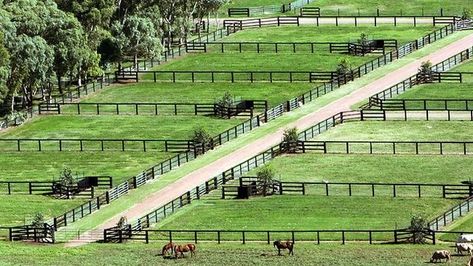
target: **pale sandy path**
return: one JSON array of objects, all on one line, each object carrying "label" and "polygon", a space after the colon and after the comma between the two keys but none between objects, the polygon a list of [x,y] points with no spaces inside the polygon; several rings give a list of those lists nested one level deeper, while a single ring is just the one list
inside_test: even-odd
[{"label": "pale sandy path", "polygon": [[[264,151],[277,144],[281,141],[283,132],[285,128],[296,127],[300,129],[305,129],[340,112],[349,110],[351,106],[362,101],[370,96],[402,81],[414,74],[420,66],[422,62],[430,60],[434,64],[438,63],[464,50],[473,46],[473,33],[433,53],[390,73],[389,75],[382,77],[359,89],[321,108],[316,111],[280,128],[277,132],[272,133],[250,143],[231,153],[183,177],[164,188],[151,194],[144,200],[136,204],[131,208],[117,215],[98,227],[93,231],[99,232],[104,229],[114,226],[121,216],[126,216],[130,222],[167,203],[224,171]],[[84,244],[92,240],[85,240],[83,241],[75,241],[68,244],[70,246],[74,246]]]}]

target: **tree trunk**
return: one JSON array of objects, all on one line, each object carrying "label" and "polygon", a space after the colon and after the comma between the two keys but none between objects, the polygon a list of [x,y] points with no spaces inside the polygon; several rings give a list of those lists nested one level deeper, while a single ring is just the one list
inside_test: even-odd
[{"label": "tree trunk", "polygon": [[134,54],[133,58],[134,56],[134,68],[137,72],[139,70],[138,67],[139,69],[138,60],[138,55],[136,54]]},{"label": "tree trunk", "polygon": [[58,89],[60,94],[63,94],[63,90],[64,92],[62,85],[62,76],[58,74],[57,77],[58,85]]}]

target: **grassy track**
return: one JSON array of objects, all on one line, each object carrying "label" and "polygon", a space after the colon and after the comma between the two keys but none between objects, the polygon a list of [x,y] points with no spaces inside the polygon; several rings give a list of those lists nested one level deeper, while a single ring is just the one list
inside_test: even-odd
[{"label": "grassy track", "polygon": [[159,229],[181,229],[186,228],[190,229],[265,230],[271,229],[279,230],[342,229],[380,229],[403,228],[408,224],[410,217],[414,214],[422,214],[432,218],[448,208],[454,201],[439,199],[395,199],[387,197],[378,198],[364,197],[351,197],[337,196],[329,197],[308,195],[304,196],[294,195],[285,195],[262,198],[252,198],[248,200],[203,200],[186,208],[160,223]]},{"label": "grassy track", "polygon": [[[303,265],[351,265],[354,261],[358,265],[421,265],[428,261],[433,251],[439,249],[453,249],[447,245],[370,245],[357,243],[344,245],[337,243],[325,243],[317,246],[311,243],[296,243],[295,248],[295,256],[276,256],[277,253],[272,245],[251,243],[246,245],[229,243],[219,244],[201,243],[197,244],[197,257],[168,261],[158,255],[164,242],[149,244],[91,244],[80,248],[66,249],[59,246],[44,246],[40,245],[1,243],[0,248],[2,252],[2,264],[7,265],[79,265],[83,266],[90,265],[167,265],[171,264],[176,265],[241,265],[243,260],[248,265],[286,265],[290,264]],[[469,257],[454,257],[448,265],[465,265]]]},{"label": "grassy track", "polygon": [[343,0],[320,0],[307,5],[321,7],[321,15],[337,15],[339,10],[341,15],[376,15],[376,9],[380,8],[380,15],[422,15],[422,10],[425,15],[434,16],[439,16],[441,7],[444,9],[444,15],[461,15],[463,8],[471,7],[473,3],[471,0],[458,0],[452,1],[432,0],[412,1],[408,0],[394,1],[385,0],[381,1],[371,0],[357,0],[348,2]]}]

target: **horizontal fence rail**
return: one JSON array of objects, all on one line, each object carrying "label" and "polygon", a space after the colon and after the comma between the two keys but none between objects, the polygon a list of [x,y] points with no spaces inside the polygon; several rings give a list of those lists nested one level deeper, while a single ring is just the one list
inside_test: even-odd
[{"label": "horizontal fence rail", "polygon": [[462,217],[469,213],[473,207],[473,198],[471,197],[470,197],[461,203],[453,207],[444,213],[440,215],[428,223],[428,227],[432,230],[439,230],[442,228],[447,226]]},{"label": "horizontal fence rail", "polygon": [[[152,230],[118,229],[114,228],[104,230],[104,242],[109,242],[122,243],[128,240],[133,241],[139,241],[147,243],[164,241],[168,242],[185,241],[190,241],[197,243],[200,241],[221,243],[238,241],[243,244],[250,242],[264,242],[268,244],[280,239],[293,241],[295,243],[300,242],[312,242],[319,244],[325,241],[339,241],[343,244],[350,241],[365,241],[370,244],[382,242],[395,243],[407,243],[412,241],[414,233],[406,229],[392,230],[386,230],[380,229],[376,230],[364,229],[359,230],[355,229],[313,230]],[[429,243],[436,244],[436,232],[429,230],[423,230],[427,240],[430,240]]]},{"label": "horizontal fence rail", "polygon": [[378,103],[379,108],[383,110],[401,110],[414,111],[419,110],[426,111],[424,110],[437,111],[473,111],[473,99],[380,99]]},{"label": "horizontal fence rail", "polygon": [[[279,181],[276,180],[273,185],[276,189],[274,193],[281,195],[288,194],[311,195],[334,196],[369,196],[373,197],[377,196],[398,197],[419,197],[463,198],[473,196],[473,184],[444,184],[422,183],[381,183],[359,182],[301,182]],[[258,186],[258,182],[256,177],[241,177],[239,186],[249,185],[250,186]]]},{"label": "horizontal fence rail", "polygon": [[[245,52],[268,53],[316,53],[320,52],[341,53],[350,53],[351,49],[350,48],[361,44],[349,42],[219,42],[197,43],[194,42],[185,44],[187,52],[208,52],[208,51],[225,53],[226,52],[237,52],[241,53]],[[371,40],[371,42],[380,44],[367,52],[378,52],[385,53],[387,49],[395,49],[398,47],[397,40]]]},{"label": "horizontal fence rail", "polygon": [[179,152],[193,150],[195,146],[194,142],[190,140],[173,140],[139,139],[0,139],[0,150],[5,151],[81,151],[141,151],[145,152],[150,151]]},{"label": "horizontal fence rail", "polygon": [[[392,98],[412,88],[417,85],[415,81],[417,76],[418,75],[413,75],[407,79],[393,86],[374,95],[370,97],[370,103],[373,98],[378,99],[387,99]],[[473,57],[473,47],[465,50],[445,60],[440,63],[433,66],[432,71],[438,72],[442,72],[447,71],[460,64],[468,60]]]},{"label": "horizontal fence rail", "polygon": [[[212,138],[212,144],[207,148],[202,147],[197,150],[183,152],[148,169],[120,184],[112,188],[104,193],[85,203],[68,211],[67,212],[48,221],[48,224],[52,225],[56,231],[61,227],[67,226],[98,210],[103,206],[127,194],[129,190],[137,188],[167,173],[196,158],[196,155],[223,144],[244,134],[260,126],[260,119],[258,115]],[[180,203],[186,202],[181,196]]]},{"label": "horizontal fence rail", "polygon": [[418,155],[427,154],[450,155],[469,155],[473,154],[473,142],[447,141],[303,141],[305,142],[300,142],[299,149],[305,152],[333,153],[352,154],[413,154]]},{"label": "horizontal fence rail", "polygon": [[[187,201],[189,204],[192,199],[198,199],[203,195],[232,179],[237,178],[247,172],[265,163],[281,153],[277,146],[265,152],[238,165],[213,178],[207,182],[184,194],[169,203],[150,213],[140,218],[133,224],[133,228],[140,230],[147,227],[153,222],[157,222],[186,204]],[[130,183],[136,187],[143,185],[148,180],[154,179],[167,172],[194,158],[194,153],[187,152],[178,155],[149,169],[114,188],[111,192],[120,196],[126,194],[130,187]],[[101,204],[108,204],[110,201],[110,192],[101,195],[94,200],[88,202],[56,218],[50,222],[56,229],[75,221],[87,215],[100,208]],[[216,139],[222,144],[227,141],[238,136],[240,132],[244,133],[260,125],[260,121],[270,122],[269,116],[273,120],[285,112],[293,109],[279,111],[281,107],[280,105],[258,116],[257,116],[238,126],[219,135]],[[364,65],[359,69],[364,69],[360,75],[365,74],[391,61],[395,58],[406,55],[412,52],[411,45],[401,46],[396,52],[384,55]],[[311,101],[316,98],[312,93],[315,91],[318,97],[321,92],[327,93],[337,88],[332,82],[318,87],[301,97],[302,102]],[[435,41],[448,35],[455,30],[454,26],[450,25],[439,30],[429,35],[436,36],[428,39]],[[330,119],[324,122],[327,127],[335,126],[329,124],[335,119]],[[403,51],[402,55],[398,51]],[[267,115],[272,113],[272,117]],[[180,47],[178,52],[181,53]],[[223,31],[219,32],[223,35]],[[144,64],[146,68],[146,62]]]},{"label": "horizontal fence rail", "polygon": [[317,26],[330,24],[335,26],[351,24],[355,26],[362,24],[371,24],[375,26],[379,24],[391,24],[395,26],[402,23],[410,22],[412,25],[417,26],[417,24],[430,24],[434,26],[449,24],[455,24],[461,20],[455,16],[373,16],[322,16],[320,17],[314,17],[309,20],[299,17],[278,17],[270,18],[252,19],[238,20],[234,19],[224,20],[224,26],[229,34],[245,29],[249,28],[271,26],[294,25],[300,26],[302,23],[300,22],[304,20],[304,25],[313,25]]}]

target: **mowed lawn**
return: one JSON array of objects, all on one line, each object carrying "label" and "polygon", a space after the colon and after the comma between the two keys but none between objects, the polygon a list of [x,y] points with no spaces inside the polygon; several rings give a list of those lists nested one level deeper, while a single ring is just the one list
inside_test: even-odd
[{"label": "mowed lawn", "polygon": [[[0,161],[2,161],[2,173],[0,176],[0,181],[45,181],[56,180],[59,178],[61,170],[65,167],[70,168],[76,176],[92,176],[101,175],[113,177],[113,183],[116,185],[150,167],[173,156],[175,154],[160,152],[146,152],[128,151],[124,152],[118,151],[96,152],[88,151],[84,152],[56,151],[29,151],[25,152],[2,152],[0,155]],[[2,185],[2,191],[6,193],[6,187]]]},{"label": "mowed lawn", "polygon": [[[305,153],[307,154],[286,155],[278,157],[271,161],[270,165],[274,168],[278,180],[286,181],[307,182],[364,182],[387,183],[416,183],[439,184],[460,184],[460,182],[471,179],[471,174],[473,170],[473,156],[409,155],[381,155],[355,154],[346,155]],[[256,170],[248,175],[256,175]]]},{"label": "mowed lawn", "polygon": [[[295,245],[294,256],[288,256],[285,251],[283,256],[277,256],[277,250],[271,245],[260,243],[248,243],[244,245],[237,243],[197,243],[197,255],[191,258],[188,254],[185,259],[171,260],[165,259],[159,255],[165,242],[153,242],[149,244],[136,243],[116,244],[89,244],[74,248],[65,248],[59,245],[32,245],[28,243],[20,243],[2,242],[0,246],[2,253],[2,265],[80,265],[84,266],[91,265],[167,265],[171,264],[176,265],[242,265],[242,260],[248,265],[352,265],[355,261],[357,265],[421,265],[429,261],[433,251],[439,249],[453,250],[449,244],[425,245],[370,245],[363,243],[356,243],[344,245],[337,243],[324,243],[317,245],[310,243],[299,242]],[[454,256],[448,265],[465,265],[469,257]]]},{"label": "mowed lawn", "polygon": [[[161,66],[158,70],[170,70],[174,71],[183,70],[206,71],[300,71],[313,72],[318,71],[335,71],[339,62],[343,59],[349,59],[350,63],[355,67],[374,59],[376,55],[368,55],[364,57],[358,56],[351,56],[339,54],[331,54],[327,52],[319,53],[290,53],[279,54],[273,53],[215,53],[189,54],[182,58]],[[152,79],[151,75],[143,78]]]},{"label": "mowed lawn", "polygon": [[[85,202],[84,198],[66,200],[62,199],[56,199],[39,195],[2,195],[0,197],[0,207],[2,210],[2,214],[0,217],[0,227],[5,226],[19,226],[25,224],[30,224],[35,214],[39,213],[43,214],[46,219],[61,215],[65,212],[78,206]],[[0,231],[0,236],[6,236],[8,233]]]},{"label": "mowed lawn", "polygon": [[87,116],[66,116],[58,115],[56,116],[46,116],[38,117],[23,125],[12,129],[0,135],[1,138],[73,138],[77,139],[81,138],[104,139],[171,139],[184,140],[191,139],[194,129],[201,127],[207,130],[212,136],[220,133],[244,121],[240,119],[220,119],[203,116],[119,116],[109,115],[97,116],[93,115]]},{"label": "mowed lawn", "polygon": [[357,27],[341,25],[342,26],[334,26],[322,25],[318,27],[301,25],[303,26],[293,26],[267,27],[252,29],[247,29],[240,31],[225,38],[221,41],[228,42],[318,42],[350,42],[357,41],[362,33],[367,34],[369,39],[396,39],[400,45],[419,38],[430,33],[439,28],[428,25],[420,25],[416,27],[400,25],[396,27],[391,25],[367,26],[362,25]]},{"label": "mowed lawn", "polygon": [[[469,133],[473,128],[473,123],[462,121],[377,121],[347,122],[317,136],[312,140],[323,141],[328,141],[326,148],[328,153],[347,153],[346,140],[351,142],[348,146],[349,153],[364,153],[391,154],[395,152],[397,154],[415,154],[417,149],[418,154],[446,154],[455,155],[464,154],[466,148],[467,154],[472,155],[473,151],[473,144],[466,144],[465,148],[463,144],[453,143],[442,144],[442,150],[439,144],[435,143],[421,143],[416,146],[414,142],[469,142],[473,141],[473,136]],[[398,143],[394,149],[392,142],[409,142],[407,143]],[[369,141],[375,142],[370,146]],[[356,141],[362,141],[362,143],[356,143]]]},{"label": "mowed lawn", "polygon": [[159,83],[142,82],[134,84],[114,86],[101,91],[93,97],[87,99],[82,102],[129,102],[190,103],[213,103],[222,97],[227,92],[236,98],[244,100],[266,100],[270,106],[274,106],[304,93],[317,86],[317,84],[301,83],[230,83],[223,82],[215,83]]},{"label": "mowed lawn", "polygon": [[363,121],[361,122],[347,122],[337,126],[315,137],[313,140],[334,141],[340,140],[345,141],[352,141],[356,140],[369,141],[473,141],[473,136],[471,133],[473,129],[473,123],[461,121]]},{"label": "mowed lawn", "polygon": [[437,199],[431,198],[427,199],[407,198],[343,196],[285,195],[278,195],[266,197],[252,197],[248,200],[218,199],[206,199],[196,202],[181,210],[159,224],[158,229],[203,229],[226,230],[294,230],[351,229],[386,229],[405,228],[409,223],[411,216],[417,214],[432,218],[444,211],[457,201],[453,200]]},{"label": "mowed lawn", "polygon": [[464,8],[470,8],[473,4],[472,0],[454,0],[450,1],[438,0],[424,0],[416,1],[404,0],[396,1],[384,0],[380,1],[372,0],[356,0],[352,1],[336,0],[317,0],[307,6],[312,6],[321,7],[321,16],[330,15],[337,15],[339,10],[340,15],[368,15],[372,16],[376,15],[376,9],[380,9],[380,15],[413,15],[420,16],[424,11],[424,15],[433,16],[440,16],[440,9],[443,8],[444,15],[452,16],[456,15],[460,17]]}]

